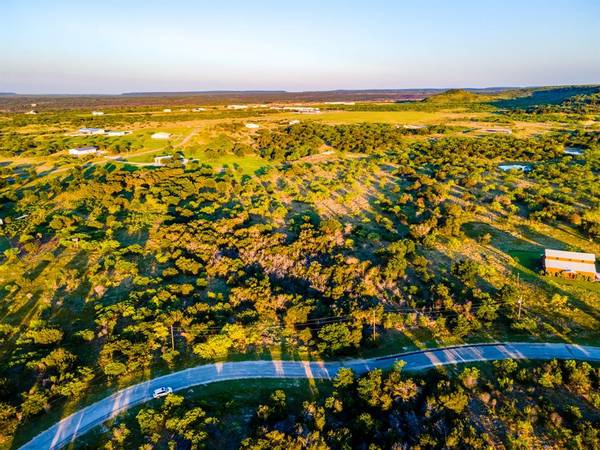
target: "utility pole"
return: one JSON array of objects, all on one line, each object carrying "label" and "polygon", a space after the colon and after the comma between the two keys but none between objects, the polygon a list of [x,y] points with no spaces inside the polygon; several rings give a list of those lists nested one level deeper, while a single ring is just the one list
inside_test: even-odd
[{"label": "utility pole", "polygon": [[172,349],[174,352],[174,340],[173,325],[171,325],[170,327],[171,335],[171,339]]}]

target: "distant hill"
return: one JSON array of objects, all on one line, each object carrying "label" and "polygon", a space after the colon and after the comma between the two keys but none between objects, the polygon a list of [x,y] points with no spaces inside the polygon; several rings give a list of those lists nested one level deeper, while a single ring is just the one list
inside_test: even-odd
[{"label": "distant hill", "polygon": [[502,94],[502,98],[499,98],[492,102],[493,105],[501,108],[516,109],[524,109],[535,106],[552,105],[557,105],[572,97],[580,95],[588,95],[600,92],[600,85],[587,85],[583,86],[570,86],[548,87],[529,88],[517,89],[506,91]]},{"label": "distant hill", "polygon": [[10,93],[0,92],[0,96],[14,96],[18,94],[15,93]]},{"label": "distant hill", "polygon": [[423,100],[423,102],[430,103],[474,103],[488,101],[493,98],[489,95],[479,94],[469,90],[461,89],[451,89],[441,93],[433,95]]},{"label": "distant hill", "polygon": [[10,111],[26,111],[31,103],[42,105],[42,110],[56,110],[82,108],[106,108],[180,106],[240,103],[301,102],[424,102],[436,105],[451,104],[488,104],[502,108],[526,108],[538,105],[559,104],[575,96],[588,95],[600,92],[600,86],[587,86],[534,87],[522,88],[499,87],[452,89],[426,88],[404,89],[370,89],[291,92],[280,90],[264,90],[236,91],[232,90],[177,92],[133,92],[116,95],[20,95],[12,93],[0,93],[0,108]]},{"label": "distant hill", "polygon": [[117,95],[27,95],[5,96],[0,99],[0,107],[15,111],[25,111],[30,103],[44,104],[43,110],[55,110],[81,108],[108,108],[131,107],[176,106],[213,105],[235,103],[307,102],[333,102],[337,101],[358,102],[394,102],[417,101],[442,91],[442,89],[422,88],[420,89],[376,89],[354,90],[306,91],[299,92],[279,91],[203,91],[181,92],[134,92]]},{"label": "distant hill", "polygon": [[423,103],[444,104],[488,103],[499,108],[516,109],[525,109],[530,107],[548,105],[558,105],[571,98],[577,96],[594,94],[600,92],[600,85],[586,85],[584,86],[531,87],[525,88],[499,88],[486,90],[482,89],[477,90],[473,89],[452,89],[439,93],[431,95],[423,100]]},{"label": "distant hill", "polygon": [[176,96],[217,95],[221,95],[225,96],[230,95],[246,95],[251,96],[255,95],[284,94],[288,91],[280,90],[245,90],[241,91],[231,90],[210,90],[208,91],[171,91],[157,92],[153,91],[147,92],[128,92],[120,94],[122,96],[149,97],[157,96],[168,97]]},{"label": "distant hill", "polygon": [[237,101],[252,102],[304,101],[308,102],[331,101],[396,101],[419,100],[442,91],[442,89],[428,88],[418,89],[368,89],[346,90],[342,89],[325,91],[297,91],[271,90],[258,90],[240,91],[228,90],[169,92],[140,92],[122,93],[121,97],[149,98],[153,97],[176,98],[192,98],[196,100],[211,102],[233,102]]}]

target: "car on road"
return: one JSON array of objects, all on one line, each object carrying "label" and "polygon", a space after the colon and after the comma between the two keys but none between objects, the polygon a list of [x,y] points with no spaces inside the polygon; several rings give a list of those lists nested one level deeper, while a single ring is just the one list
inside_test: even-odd
[{"label": "car on road", "polygon": [[153,398],[157,399],[158,398],[169,395],[174,391],[171,387],[161,387],[156,389],[155,389],[153,393]]}]

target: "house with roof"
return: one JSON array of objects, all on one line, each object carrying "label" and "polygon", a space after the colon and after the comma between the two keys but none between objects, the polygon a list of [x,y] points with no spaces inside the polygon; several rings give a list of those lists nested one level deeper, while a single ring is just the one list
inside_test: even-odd
[{"label": "house with roof", "polygon": [[86,135],[100,135],[105,134],[105,130],[100,128],[96,128],[84,127],[85,128],[80,128],[78,131],[79,134]]},{"label": "house with roof", "polygon": [[600,278],[596,271],[595,260],[595,255],[590,253],[573,252],[549,249],[545,249],[543,260],[543,266],[546,273],[550,275],[560,276],[571,279],[581,278],[593,281]]},{"label": "house with roof", "polygon": [[163,132],[156,132],[150,137],[153,139],[165,140],[170,138],[171,137],[171,133]]},{"label": "house with roof", "polygon": [[98,147],[92,146],[87,146],[89,147],[85,147],[73,148],[68,150],[69,155],[76,156],[83,156],[92,154],[96,154],[98,151]]},{"label": "house with roof", "polygon": [[303,114],[317,114],[321,113],[320,108],[316,107],[302,106],[284,106],[282,109],[286,111],[291,111]]},{"label": "house with roof", "polygon": [[117,130],[110,130],[106,131],[106,133],[107,136],[122,136],[131,134],[131,131]]}]

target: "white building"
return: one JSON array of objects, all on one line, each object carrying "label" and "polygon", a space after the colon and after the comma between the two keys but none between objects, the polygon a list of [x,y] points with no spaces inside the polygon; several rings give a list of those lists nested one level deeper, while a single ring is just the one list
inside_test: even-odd
[{"label": "white building", "polygon": [[576,278],[581,277],[593,281],[597,279],[598,275],[596,271],[595,261],[596,259],[595,254],[587,253],[565,251],[549,249],[545,249],[543,260],[543,265],[546,272],[551,275],[559,275],[568,278]]},{"label": "white building", "polygon": [[36,115],[37,113],[37,111],[33,110],[31,110],[25,113],[27,115]]},{"label": "white building", "polygon": [[104,114],[104,112],[102,111],[92,111],[92,116],[103,116]]},{"label": "white building", "polygon": [[108,130],[110,131],[106,131],[106,135],[109,136],[122,136],[131,134],[131,131],[124,131],[112,130]]},{"label": "white building", "polygon": [[70,155],[77,156],[83,156],[91,154],[95,154],[98,152],[98,148],[94,146],[90,146],[88,147],[84,147],[69,149],[68,152]]},{"label": "white building", "polygon": [[261,127],[258,124],[254,123],[246,123],[245,126],[246,128],[251,129],[257,129]]},{"label": "white building", "polygon": [[105,130],[104,129],[96,128],[90,128],[86,127],[78,130],[79,135],[80,134],[89,135],[100,135],[105,134]]},{"label": "white building", "polygon": [[171,137],[171,133],[163,132],[156,132],[150,137],[153,139],[158,139],[163,140],[168,139]]},{"label": "white building", "polygon": [[300,122],[300,120],[293,120],[291,121],[287,124],[292,125],[299,124]]},{"label": "white building", "polygon": [[168,113],[172,112],[172,109],[167,108],[162,110],[164,111],[162,112]]},{"label": "white building", "polygon": [[229,105],[228,104],[227,109],[239,110],[246,109],[249,107],[246,105],[231,104],[233,105]]},{"label": "white building", "polygon": [[318,114],[320,113],[320,109],[316,107],[300,106],[286,106],[281,109],[288,111],[292,111],[305,114]]}]

